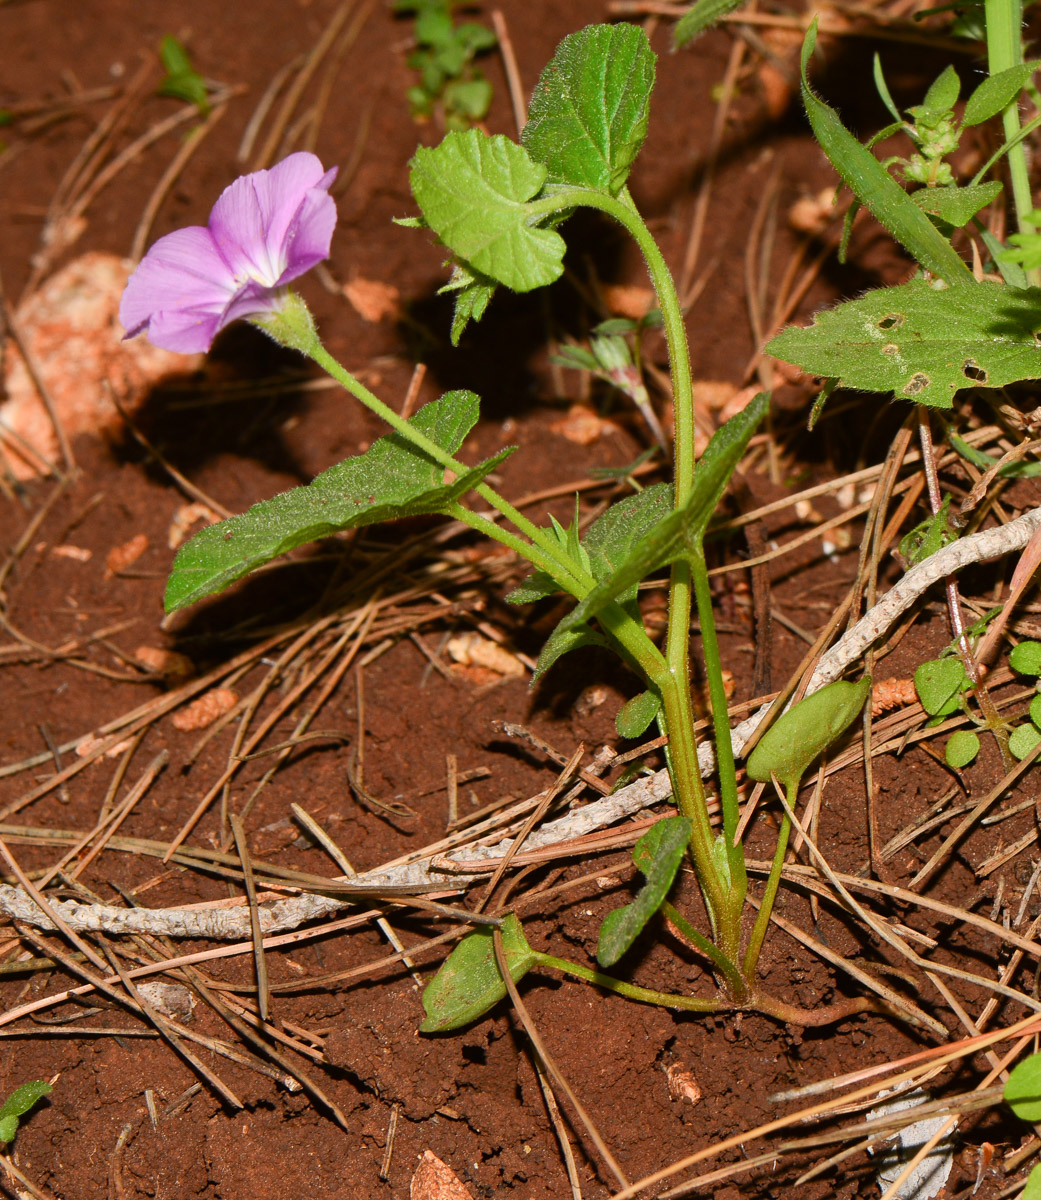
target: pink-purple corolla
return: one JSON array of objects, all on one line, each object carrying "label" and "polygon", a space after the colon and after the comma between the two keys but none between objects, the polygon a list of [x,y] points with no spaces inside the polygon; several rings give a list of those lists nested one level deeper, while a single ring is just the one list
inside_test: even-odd
[{"label": "pink-purple corolla", "polygon": [[167,350],[188,353],[208,350],[219,331],[233,321],[279,311],[287,298],[287,284],[327,257],[336,221],[335,203],[328,192],[337,169],[325,170],[315,154],[293,153],[275,166],[240,177],[224,190],[213,208],[207,226],[187,227],[160,238],[149,250],[130,279],[122,297],[119,316],[128,338],[144,332],[152,343]]}]

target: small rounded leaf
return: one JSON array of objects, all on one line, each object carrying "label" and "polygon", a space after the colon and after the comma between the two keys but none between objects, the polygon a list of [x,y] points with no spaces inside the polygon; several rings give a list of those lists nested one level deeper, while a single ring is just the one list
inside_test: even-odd
[{"label": "small rounded leaf", "polygon": [[948,766],[958,771],[968,765],[977,757],[980,749],[980,743],[978,735],[974,732],[966,730],[961,730],[952,734],[945,747],[945,760]]},{"label": "small rounded leaf", "polygon": [[923,663],[915,672],[914,683],[921,703],[926,712],[933,716],[945,715],[958,709],[958,695],[971,684],[961,660],[955,657],[947,657]]},{"label": "small rounded leaf", "polygon": [[[482,1016],[507,995],[507,989],[498,968],[491,927],[483,926],[463,938],[446,960],[424,991],[422,1001],[427,1016],[420,1026],[421,1033],[442,1032],[459,1028]],[[504,952],[511,976],[516,983],[535,965],[539,955],[527,943],[519,919],[512,912],[504,917],[501,929]]]},{"label": "small rounded leaf", "polygon": [[640,737],[651,724],[657,715],[660,708],[660,698],[656,692],[645,691],[633,697],[620,709],[616,717],[616,729],[620,737],[631,739]]},{"label": "small rounded leaf", "polygon": [[1041,1200],[1041,1165],[1037,1165],[1032,1170],[1028,1177],[1026,1185],[1022,1195],[1022,1200]]},{"label": "small rounded leaf", "polygon": [[1004,1092],[1004,1098],[1017,1116],[1027,1121],[1034,1122],[1041,1120],[1041,1054],[1033,1054],[1016,1065],[1010,1073]]},{"label": "small rounded leaf", "polygon": [[872,682],[868,675],[857,682],[837,681],[806,697],[780,716],[755,747],[747,761],[747,774],[756,781],[769,781],[773,774],[788,788],[796,787],[804,772],[818,756],[840,737],[859,714],[871,690]]},{"label": "small rounded leaf", "polygon": [[1032,699],[1029,709],[1030,718],[1034,725],[1041,729],[1041,693]]},{"label": "small rounded leaf", "polygon": [[1009,661],[1012,669],[1021,674],[1041,676],[1041,642],[1031,640],[1022,642],[1011,650]]},{"label": "small rounded leaf", "polygon": [[1030,754],[1041,740],[1041,732],[1034,724],[1024,724],[1014,729],[1009,738],[1009,750],[1017,760],[1022,760]]}]

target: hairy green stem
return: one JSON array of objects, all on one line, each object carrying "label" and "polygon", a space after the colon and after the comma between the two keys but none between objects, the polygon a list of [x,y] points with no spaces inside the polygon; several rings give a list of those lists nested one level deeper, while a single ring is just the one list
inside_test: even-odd
[{"label": "hairy green stem", "polygon": [[736,965],[686,919],[670,902],[666,901],[662,906],[660,911],[665,920],[674,926],[677,933],[697,950],[708,958],[727,982],[733,1000],[737,1003],[742,1003],[748,998],[748,987]]},{"label": "hairy green stem", "polygon": [[[985,18],[989,74],[994,75],[1023,63],[1022,22],[1022,0],[985,0]],[[1035,226],[1026,219],[1035,206],[1032,199],[1025,143],[1015,142],[1008,152],[1008,163],[1017,227],[1020,232],[1034,232]],[[1006,141],[1014,140],[1021,129],[1018,97],[1001,113]],[[1029,282],[1034,285],[1041,283],[1041,271],[1033,269],[1027,272]]]},{"label": "hairy green stem", "polygon": [[[777,846],[758,913],[746,951],[742,967],[745,978],[753,979],[778,889],[791,828],[790,818],[786,814],[783,819],[779,833]],[[793,806],[798,789],[798,785],[788,789],[788,804]]]},{"label": "hairy green stem", "polygon": [[566,974],[637,1001],[664,1007],[700,1012],[716,1012],[727,1006],[722,997],[702,998],[662,992],[633,985],[572,962],[542,953],[536,953],[536,963],[559,970]]},{"label": "hairy green stem", "polygon": [[[681,561],[674,563],[670,575],[668,628],[665,656],[668,671],[660,684],[665,730],[669,739],[668,763],[678,810],[692,820],[691,851],[698,877],[721,948],[727,955],[737,955],[742,900],[743,852],[727,853],[725,864],[713,857],[713,838],[699,766],[690,699],[689,650],[692,580],[691,564]],[[661,311],[668,350],[674,409],[674,506],[684,506],[692,491],[695,462],[695,429],[691,365],[682,309],[674,282],[665,259],[625,188],[617,197],[582,188],[563,188],[528,206],[532,217],[582,206],[596,208],[617,220],[630,234],[643,254]],[[731,783],[725,785],[736,806],[736,791],[730,757]],[[720,670],[718,656],[706,666],[710,678]],[[735,866],[737,870],[738,894],[733,892]],[[721,709],[725,723],[726,704]],[[729,726],[725,738],[729,746]]]}]

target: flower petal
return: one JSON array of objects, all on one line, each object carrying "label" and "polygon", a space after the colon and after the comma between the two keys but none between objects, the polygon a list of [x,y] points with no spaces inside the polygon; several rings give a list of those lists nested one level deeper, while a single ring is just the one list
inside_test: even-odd
[{"label": "flower petal", "polygon": [[285,284],[301,275],[318,263],[329,257],[331,241],[337,219],[336,203],[326,191],[315,188],[308,191],[294,219],[286,232],[284,251],[285,268],[278,280],[279,284]]},{"label": "flower petal", "polygon": [[[168,234],[153,245],[130,278],[120,303],[119,319],[130,337],[147,329],[152,336],[159,313],[190,312],[196,322],[205,314],[219,315],[227,305],[234,291],[234,280],[227,264],[219,253],[208,230],[202,227],[191,227]],[[182,350],[181,346],[166,345],[151,336],[151,340],[167,349]]]},{"label": "flower petal", "polygon": [[[238,179],[221,194],[210,216],[209,227],[220,250],[239,282],[251,277],[269,286],[277,286],[288,267],[287,240],[305,200],[313,189],[326,190],[335,174],[324,171],[320,160],[313,154],[301,152],[291,155],[269,170],[262,170]],[[307,257],[314,266],[314,240],[308,239]],[[330,198],[325,197],[333,209],[333,224],[335,220],[335,207]]]}]

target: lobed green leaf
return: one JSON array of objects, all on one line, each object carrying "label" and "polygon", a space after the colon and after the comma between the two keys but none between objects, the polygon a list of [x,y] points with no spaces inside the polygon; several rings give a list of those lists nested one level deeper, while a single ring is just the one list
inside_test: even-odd
[{"label": "lobed green leaf", "polygon": [[643,143],[648,127],[650,95],[654,85],[655,58],[643,29],[630,23],[591,25],[564,38],[542,74],[532,96],[528,119],[522,134],[522,144],[534,160],[546,166],[548,182],[592,188],[616,194],[626,183],[630,168]]},{"label": "lobed green leaf", "polygon": [[938,288],[919,278],[897,287],[878,289],[817,315],[808,328],[789,327],[767,344],[766,351],[811,373],[840,380],[841,386],[876,392],[893,392],[896,397],[948,409],[958,389],[969,387],[999,387],[1041,375],[1041,288],[1014,289],[998,284],[982,284],[973,288]]},{"label": "lobed green leaf", "polygon": [[564,240],[554,231],[531,224],[528,203],[540,192],[548,171],[522,148],[502,135],[488,137],[476,130],[449,133],[438,147],[418,149],[410,164],[410,185],[426,222],[446,246],[477,273],[522,293],[555,281],[563,271]]},{"label": "lobed green leaf", "polygon": [[[498,967],[491,927],[482,926],[463,938],[442,965],[423,993],[422,1001],[426,1016],[420,1027],[421,1032],[428,1033],[449,1031],[470,1023],[482,1016],[507,995],[507,988]],[[535,964],[539,955],[529,946],[517,915],[511,913],[504,916],[501,932],[504,954],[511,978],[517,983]]]},{"label": "lobed green leaf", "polygon": [[[345,530],[401,517],[440,512],[482,479],[513,451],[509,449],[473,468],[450,484],[443,483],[444,468],[397,433],[379,439],[363,454],[343,461],[318,476],[311,484],[291,490],[254,505],[247,512],[204,529],[183,546],[176,557],[166,589],[166,611],[174,611],[225,588],[259,566],[296,547]],[[479,400],[472,392],[452,392],[421,408],[411,423],[448,453],[455,453],[477,420]]]},{"label": "lobed green leaf", "polygon": [[608,914],[601,926],[596,957],[602,967],[612,966],[627,951],[646,924],[662,905],[671,887],[689,841],[692,825],[688,818],[676,816],[659,821],[639,839],[633,851],[633,861],[647,881],[631,903]]}]

